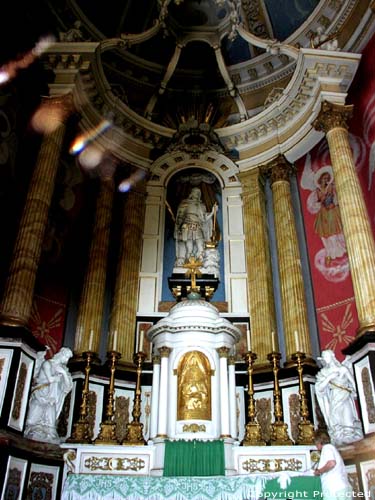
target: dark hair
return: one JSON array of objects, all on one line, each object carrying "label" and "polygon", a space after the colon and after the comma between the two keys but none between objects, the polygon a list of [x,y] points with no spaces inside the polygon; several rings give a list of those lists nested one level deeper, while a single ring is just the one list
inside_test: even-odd
[{"label": "dark hair", "polygon": [[321,430],[317,430],[314,435],[314,439],[315,443],[319,443],[323,445],[330,443],[330,439],[328,434],[327,433],[327,432]]}]

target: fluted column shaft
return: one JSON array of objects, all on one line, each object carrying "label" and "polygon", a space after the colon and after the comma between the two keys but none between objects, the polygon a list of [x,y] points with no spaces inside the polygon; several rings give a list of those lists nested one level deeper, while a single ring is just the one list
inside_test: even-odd
[{"label": "fluted column shaft", "polygon": [[324,101],[320,114],[314,124],[316,130],[322,130],[326,133],[331,159],[337,195],[349,260],[359,322],[358,336],[367,331],[375,331],[375,245],[372,231],[360,184],[356,173],[355,166],[349,140],[347,121],[352,113],[353,106],[337,105]]},{"label": "fluted column shaft", "polygon": [[230,355],[228,363],[228,371],[229,393],[229,412],[230,430],[230,434],[232,438],[237,439],[237,426],[236,403],[236,390],[235,367],[235,358]]},{"label": "fluted column shaft", "polygon": [[309,334],[306,303],[297,234],[292,203],[289,178],[291,171],[291,167],[283,157],[279,157],[270,165],[272,169],[271,180],[273,195],[273,202],[278,259],[281,288],[282,309],[287,361],[291,361],[291,355],[297,351],[296,341],[294,331],[298,331],[299,347],[307,356],[311,358],[311,342]]},{"label": "fluted column shaft", "polygon": [[142,237],[144,224],[145,204],[145,187],[143,182],[139,182],[127,195],[124,205],[122,236],[118,261],[115,290],[110,322],[110,332],[118,331],[118,349],[121,353],[123,362],[132,362],[134,346],[137,307],[139,274],[142,249]]},{"label": "fluted column shaft", "polygon": [[169,360],[169,356],[171,349],[167,347],[160,347],[159,350],[161,358],[160,373],[160,388],[159,392],[158,415],[158,428],[157,437],[167,437],[168,415],[168,380]]},{"label": "fluted column shaft", "polygon": [[43,138],[36,164],[31,180],[19,228],[7,281],[2,301],[0,323],[15,326],[27,326],[30,317],[35,283],[49,211],[54,190],[60,155],[66,127],[65,122],[72,109],[71,95],[60,98],[46,98],[43,103],[44,113],[44,119],[48,121],[48,127],[54,130],[47,134]]},{"label": "fluted column shaft", "polygon": [[160,364],[161,360],[160,356],[153,356],[153,377],[152,384],[151,407],[151,414],[150,437],[152,439],[157,435],[158,429],[158,409],[159,401],[160,379]]},{"label": "fluted column shaft", "polygon": [[252,343],[252,348],[257,354],[260,363],[267,363],[267,354],[271,351],[272,341],[271,332],[276,330],[275,309],[272,282],[272,277],[267,228],[265,203],[264,184],[258,168],[239,175],[242,185],[243,191],[242,195],[245,232],[246,256],[250,318]]},{"label": "fluted column shaft", "polygon": [[99,351],[100,338],[105,296],[105,290],[110,229],[112,214],[114,191],[114,182],[112,178],[105,178],[101,180],[100,189],[97,201],[95,218],[89,255],[89,259],[84,282],[79,308],[74,351],[77,355],[88,350],[95,352]]},{"label": "fluted column shaft", "polygon": [[217,349],[219,356],[219,363],[220,371],[219,375],[220,383],[220,402],[221,424],[221,437],[230,437],[229,412],[229,398],[228,391],[229,393],[228,378],[228,370],[227,366],[228,358],[229,348],[225,347],[220,347],[222,348]]}]

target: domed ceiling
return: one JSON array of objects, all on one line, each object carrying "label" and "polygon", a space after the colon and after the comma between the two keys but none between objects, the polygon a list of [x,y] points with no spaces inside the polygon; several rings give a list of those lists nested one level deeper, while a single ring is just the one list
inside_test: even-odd
[{"label": "domed ceiling", "polygon": [[[143,39],[103,53],[102,57],[104,72],[114,93],[140,115],[174,128],[184,115],[200,112],[206,114],[209,103],[215,104],[216,113],[211,115],[211,121],[216,121],[221,127],[232,114],[232,122],[238,120],[238,110],[229,95],[244,94],[246,100],[247,89],[242,88],[271,70],[270,65],[267,70],[250,64],[266,49],[251,44],[235,31],[235,27],[239,22],[252,34],[259,39],[284,41],[299,29],[317,6],[318,0],[184,0],[107,0],[104,4],[88,0],[48,1],[39,1],[24,5],[19,9],[16,2],[12,5],[19,29],[16,38],[21,49],[35,42],[37,36],[52,34],[60,41],[96,41],[126,37],[127,34],[140,34],[152,31],[152,35]],[[254,103],[244,103],[248,109],[262,105],[255,96]],[[272,68],[289,64],[288,58],[273,63]],[[156,90],[160,94],[153,106],[149,103]],[[218,99],[222,107],[221,112],[217,111]],[[175,113],[170,113],[172,103]],[[152,30],[158,23],[158,29]]]},{"label": "domed ceiling", "polygon": [[[43,56],[51,78],[60,81],[56,88],[62,88],[68,80],[72,90],[74,73],[75,97],[83,111],[90,102],[90,118],[86,114],[85,123],[95,127],[100,118],[110,119],[117,128],[122,156],[133,148],[133,157],[149,164],[165,149],[176,132],[186,123],[205,124],[215,131],[230,129],[234,132],[218,133],[227,154],[237,147],[237,155],[249,158],[252,152],[241,153],[238,144],[269,135],[273,137],[268,143],[273,147],[282,135],[281,126],[289,121],[290,105],[284,101],[283,116],[273,111],[261,127],[256,123],[251,131],[251,121],[284,95],[290,94],[290,83],[297,79],[301,86],[308,64],[316,64],[320,56],[309,55],[311,62],[302,61],[299,49],[322,48],[315,41],[318,33],[335,40],[342,53],[360,51],[372,26],[371,22],[364,23],[371,10],[371,1],[293,0],[123,0],[106,0],[105,4],[86,0],[38,0],[26,3],[15,0],[10,6],[14,14],[0,36],[9,53],[32,48],[41,36],[53,34],[57,43]],[[336,66],[337,83],[343,93],[354,75],[352,69],[344,71],[344,65],[358,62],[346,61]],[[307,94],[301,100],[295,92],[293,104],[296,114]],[[300,77],[295,77],[299,65]],[[364,30],[357,27],[362,22]],[[245,130],[243,123],[250,124]]]}]

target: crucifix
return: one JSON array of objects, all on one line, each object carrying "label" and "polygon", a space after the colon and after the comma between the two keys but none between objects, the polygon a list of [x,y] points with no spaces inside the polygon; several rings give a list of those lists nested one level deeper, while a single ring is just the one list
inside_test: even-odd
[{"label": "crucifix", "polygon": [[191,277],[191,289],[192,291],[196,291],[197,286],[196,285],[196,278],[197,276],[201,276],[201,272],[199,270],[203,263],[195,258],[194,256],[191,256],[188,262],[184,264],[183,263],[183,267],[188,269],[186,273],[185,272],[185,276],[190,277]]}]

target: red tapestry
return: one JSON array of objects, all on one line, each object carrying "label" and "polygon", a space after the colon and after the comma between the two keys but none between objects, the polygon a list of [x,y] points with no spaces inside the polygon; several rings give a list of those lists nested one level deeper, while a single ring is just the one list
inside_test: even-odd
[{"label": "red tapestry", "polygon": [[[334,350],[338,359],[343,359],[342,351],[353,339],[359,326],[345,240],[343,233],[330,157],[327,143],[325,138],[307,155],[297,162],[299,187],[307,240],[321,348]],[[360,180],[373,229],[375,229],[374,208],[375,179],[375,75],[372,55],[375,47],[375,36],[363,55],[358,77],[354,83],[347,102],[356,104],[349,135],[357,172]]]},{"label": "red tapestry", "polygon": [[44,345],[49,347],[52,354],[56,352],[61,348],[63,338],[65,317],[66,305],[42,296],[35,295],[34,298],[29,326],[34,336]]}]

